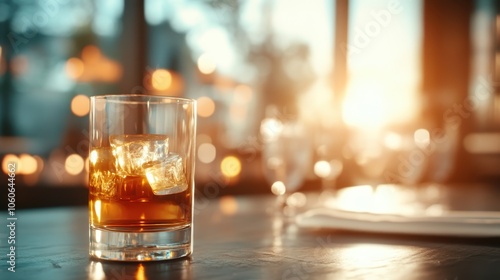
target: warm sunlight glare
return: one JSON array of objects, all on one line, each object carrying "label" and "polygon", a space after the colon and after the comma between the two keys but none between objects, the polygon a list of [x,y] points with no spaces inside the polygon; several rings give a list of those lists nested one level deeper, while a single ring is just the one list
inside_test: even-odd
[{"label": "warm sunlight glare", "polygon": [[[398,260],[409,258],[416,253],[409,249],[401,246],[386,244],[354,244],[340,250],[339,253],[340,260],[345,268],[368,269],[380,269],[388,266]],[[400,279],[406,278],[405,276]]]},{"label": "warm sunlight glare", "polygon": [[356,127],[369,128],[380,127],[386,124],[389,116],[387,116],[390,100],[385,99],[384,96],[378,88],[361,85],[354,85],[347,91],[347,95],[342,108],[342,116],[344,120],[348,125]]}]

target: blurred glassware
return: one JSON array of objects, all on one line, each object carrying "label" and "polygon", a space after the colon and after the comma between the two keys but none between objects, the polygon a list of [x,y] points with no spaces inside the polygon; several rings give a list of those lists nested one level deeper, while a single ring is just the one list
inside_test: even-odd
[{"label": "blurred glassware", "polygon": [[353,166],[353,169],[356,170],[356,175],[354,179],[354,184],[370,184],[375,185],[381,183],[384,173],[387,169],[393,155],[389,151],[383,144],[383,139],[384,131],[376,129],[353,129],[351,132],[348,147],[350,147]]},{"label": "blurred glassware", "polygon": [[335,192],[337,185],[337,180],[344,168],[344,165],[342,157],[342,148],[344,145],[342,142],[342,138],[340,130],[336,129],[328,129],[324,127],[316,131],[314,148],[315,146],[315,158],[313,168],[314,175],[321,179],[321,191],[326,194],[331,192]]},{"label": "blurred glassware", "polygon": [[311,165],[312,152],[311,147],[311,142],[308,136],[306,128],[296,119],[282,119],[275,117],[270,117],[265,119],[261,122],[260,131],[263,142],[262,153],[262,161],[263,171],[266,179],[271,185],[271,190],[273,194],[277,195],[277,211],[283,212],[287,206],[287,197],[292,193],[298,190],[303,182],[307,172]]},{"label": "blurred glassware", "polygon": [[[436,140],[431,137],[429,130],[409,124],[406,128],[397,130],[383,129],[371,131],[367,130],[351,131],[350,140],[344,151],[344,155],[348,162],[348,168],[354,172],[350,182],[354,185],[376,185],[386,183],[410,185],[414,185],[427,180],[435,181],[430,175],[436,172],[441,172],[442,167],[433,167],[431,162],[435,161],[435,157],[442,154],[440,145],[436,145]],[[440,179],[435,182],[441,182]]]}]

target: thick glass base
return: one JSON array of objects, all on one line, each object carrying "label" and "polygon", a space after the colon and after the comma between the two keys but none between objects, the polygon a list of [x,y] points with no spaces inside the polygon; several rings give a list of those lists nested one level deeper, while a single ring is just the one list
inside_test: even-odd
[{"label": "thick glass base", "polygon": [[179,229],[167,231],[143,232],[123,232],[100,229],[90,226],[89,231],[89,254],[94,257],[106,260],[129,261],[159,261],[179,258],[187,256],[192,253],[191,230],[191,226]]}]

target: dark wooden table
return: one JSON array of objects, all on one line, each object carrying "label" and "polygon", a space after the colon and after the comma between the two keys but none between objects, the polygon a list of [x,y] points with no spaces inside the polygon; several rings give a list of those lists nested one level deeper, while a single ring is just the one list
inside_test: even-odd
[{"label": "dark wooden table", "polygon": [[[88,226],[87,209],[83,207],[69,207],[22,210],[17,211],[16,236],[16,273],[7,271],[6,257],[8,253],[6,225],[2,226],[0,238],[1,250],[0,279],[220,279],[412,279],[500,279],[500,238],[475,239],[367,234],[343,231],[301,229],[267,212],[275,200],[269,196],[234,197],[207,201],[198,205],[195,219],[194,254],[189,258],[171,261],[147,263],[128,263],[99,261],[88,258]],[[7,215],[2,215],[3,224],[7,224]]]}]

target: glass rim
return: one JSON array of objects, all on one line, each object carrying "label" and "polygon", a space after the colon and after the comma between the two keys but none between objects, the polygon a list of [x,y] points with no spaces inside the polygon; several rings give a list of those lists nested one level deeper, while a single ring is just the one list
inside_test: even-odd
[{"label": "glass rim", "polygon": [[115,103],[132,104],[144,104],[148,103],[161,104],[177,103],[184,104],[195,104],[197,99],[183,97],[169,96],[154,95],[142,94],[106,94],[102,95],[98,95],[90,96],[91,103],[98,100]]}]

